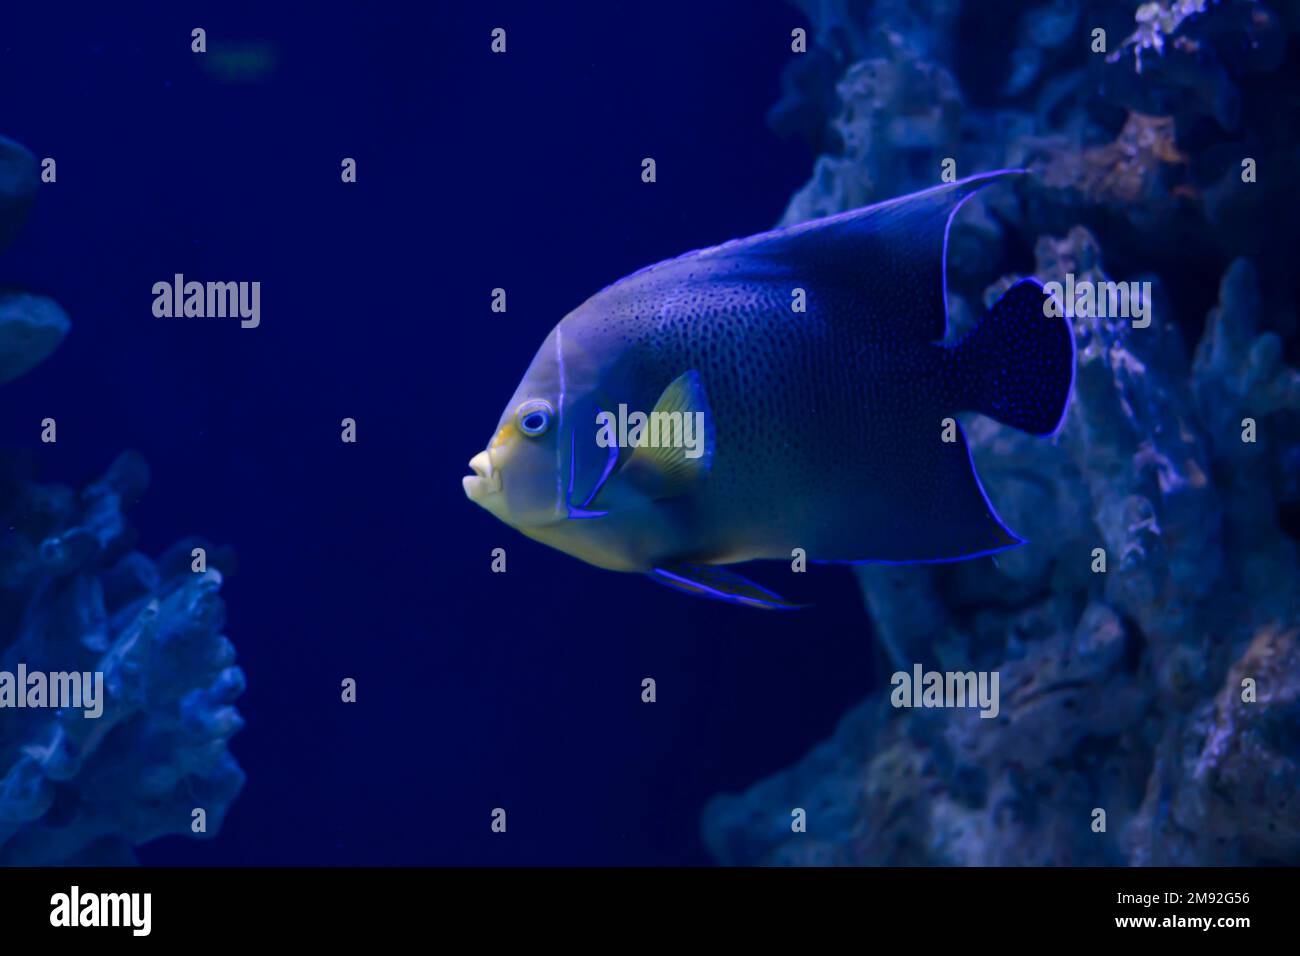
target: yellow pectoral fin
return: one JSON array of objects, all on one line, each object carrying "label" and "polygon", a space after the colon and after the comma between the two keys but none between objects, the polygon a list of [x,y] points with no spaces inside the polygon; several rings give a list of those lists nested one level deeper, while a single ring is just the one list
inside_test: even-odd
[{"label": "yellow pectoral fin", "polygon": [[640,442],[617,475],[652,500],[678,496],[690,492],[702,482],[711,469],[714,446],[713,418],[698,373],[692,369],[675,379],[661,395],[642,433]]}]

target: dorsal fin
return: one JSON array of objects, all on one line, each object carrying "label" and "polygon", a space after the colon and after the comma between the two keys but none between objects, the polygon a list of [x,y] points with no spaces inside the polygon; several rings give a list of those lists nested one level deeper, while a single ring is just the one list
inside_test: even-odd
[{"label": "dorsal fin", "polygon": [[1005,170],[978,175],[869,206],[705,248],[642,270],[639,276],[676,267],[704,266],[711,277],[750,275],[848,290],[865,302],[888,307],[892,321],[931,342],[946,336],[946,297],[945,256],[948,232],[953,217],[964,201],[986,185],[1025,173],[1021,170]]}]

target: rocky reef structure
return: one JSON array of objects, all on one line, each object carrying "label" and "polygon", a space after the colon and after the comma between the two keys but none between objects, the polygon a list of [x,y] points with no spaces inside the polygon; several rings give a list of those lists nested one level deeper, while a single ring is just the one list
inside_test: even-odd
[{"label": "rocky reef structure", "polygon": [[[820,158],[811,183],[791,200],[787,221],[834,212],[935,183],[948,156],[965,171],[1024,165],[1036,174],[963,212],[950,241],[950,315],[958,331],[1023,273],[980,288],[981,271],[1022,257],[1042,282],[1149,281],[1151,324],[1086,314],[1072,319],[1079,356],[1075,392],[1064,426],[1052,441],[1035,439],[976,415],[963,418],[979,474],[1002,517],[1031,543],[993,558],[937,567],[861,566],[856,573],[889,671],[996,672],[1000,678],[1000,712],[990,720],[971,708],[895,708],[887,685],[879,687],[800,763],[741,794],[717,796],[705,810],[702,833],[721,863],[939,865],[1147,865],[1300,863],[1300,601],[1296,511],[1300,498],[1300,374],[1293,367],[1295,317],[1288,268],[1267,242],[1215,226],[1269,205],[1296,212],[1285,183],[1264,184],[1245,174],[1242,160],[1292,149],[1245,97],[1252,72],[1274,68],[1270,97],[1297,102],[1300,74],[1273,55],[1300,18],[1256,3],[1148,4],[1137,8],[1138,37],[1108,56],[1089,51],[1090,30],[1133,19],[1135,3],[1055,1],[1025,13],[1009,4],[981,4],[979,15],[1041,26],[1014,32],[1008,70],[973,107],[958,86],[955,34],[974,12],[954,3],[913,38],[907,2],[803,4],[844,70],[837,84],[836,153]],[[1129,47],[1149,47],[1140,75]],[[806,833],[790,825],[796,808],[806,811]],[[1155,44],[1149,37],[1172,33],[1186,42]],[[908,132],[895,149],[895,117]],[[1163,101],[1168,113],[1142,112]]]},{"label": "rocky reef structure", "polygon": [[[228,740],[243,724],[233,703],[245,687],[232,644],[223,634],[222,571],[233,568],[233,556],[198,539],[180,541],[155,561],[139,552],[123,511],[141,497],[149,482],[147,465],[131,452],[118,457],[103,478],[80,491],[32,480],[28,455],[0,453],[0,672],[102,673],[101,714],[88,718],[81,708],[0,709],[0,865],[117,864],[134,862],[133,847],[167,834],[214,837],[245,778],[228,749]],[[27,372],[53,352],[71,325],[54,301],[17,290],[0,290],[0,383]],[[32,201],[38,181],[34,157],[19,145],[0,137],[0,245],[9,243]]]}]

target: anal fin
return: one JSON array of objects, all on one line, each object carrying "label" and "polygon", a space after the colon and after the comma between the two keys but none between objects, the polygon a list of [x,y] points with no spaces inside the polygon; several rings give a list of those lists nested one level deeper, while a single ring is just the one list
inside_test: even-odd
[{"label": "anal fin", "polygon": [[745,606],[768,610],[796,610],[807,606],[791,602],[736,573],[719,566],[680,564],[673,564],[648,571],[649,576],[660,583],[686,593]]}]

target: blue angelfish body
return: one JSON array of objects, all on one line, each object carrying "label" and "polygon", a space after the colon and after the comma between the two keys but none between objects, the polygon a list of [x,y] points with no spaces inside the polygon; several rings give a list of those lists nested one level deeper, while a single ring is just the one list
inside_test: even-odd
[{"label": "blue angelfish body", "polygon": [[[949,223],[963,199],[1007,172],[945,185],[881,204],[696,251],[643,269],[599,292],[563,319],[543,344],[464,485],[469,497],[528,535],[604,568],[643,572],[679,589],[761,608],[791,605],[722,566],[755,559],[789,559],[796,548],[813,561],[936,562],[987,555],[1023,543],[1000,521],[981,486],[959,427],[943,421],[962,411],[977,411],[1032,434],[1051,434],[1063,418],[1074,378],[1074,342],[1067,320],[1045,316],[1043,290],[1031,279],[1013,286],[965,339],[947,347],[944,260]],[[610,436],[628,437],[609,423],[629,409],[643,412],[676,439],[694,423],[690,447],[649,444],[647,428],[628,447],[611,444]]]}]

